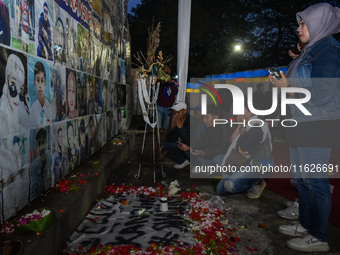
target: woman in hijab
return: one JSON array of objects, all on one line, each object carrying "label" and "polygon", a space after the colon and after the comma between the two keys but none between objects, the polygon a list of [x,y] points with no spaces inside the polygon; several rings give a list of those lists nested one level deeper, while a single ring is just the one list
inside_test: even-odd
[{"label": "woman in hijab", "polygon": [[8,58],[5,70],[5,83],[2,89],[2,95],[0,99],[0,114],[1,118],[0,133],[0,138],[7,136],[10,134],[14,134],[19,131],[20,126],[23,125],[22,131],[26,128],[25,124],[27,120],[28,114],[25,95],[25,69],[23,64],[19,57],[15,54],[11,54]]},{"label": "woman in hijab", "polygon": [[[298,35],[302,43],[306,43],[299,56],[293,60],[287,71],[286,76],[281,72],[282,79],[277,79],[270,75],[269,79],[277,88],[296,87],[307,89],[311,96],[310,100],[303,105],[311,115],[307,115],[293,105],[290,109],[292,114],[291,118],[299,123],[295,128],[286,128],[286,138],[290,146],[290,154],[293,171],[297,180],[299,203],[299,223],[294,225],[284,225],[279,227],[280,232],[287,235],[298,237],[287,241],[288,247],[294,250],[306,252],[329,252],[327,227],[331,206],[331,197],[328,178],[329,160],[332,148],[340,144],[340,43],[331,36],[340,31],[340,9],[325,3],[321,3],[311,6],[303,11],[296,14],[298,25]],[[301,94],[290,93],[291,97],[300,98]]]}]

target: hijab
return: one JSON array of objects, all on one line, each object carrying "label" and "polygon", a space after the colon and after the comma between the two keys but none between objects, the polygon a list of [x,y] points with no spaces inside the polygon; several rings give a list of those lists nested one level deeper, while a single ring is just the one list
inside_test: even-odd
[{"label": "hijab", "polygon": [[296,14],[296,18],[298,23],[302,20],[304,20],[310,34],[310,38],[305,47],[307,48],[310,47],[320,40],[335,33],[340,32],[340,7],[334,7],[327,3],[320,3],[311,6],[305,10]]},{"label": "hijab", "polygon": [[298,64],[301,60],[304,51],[313,45],[320,40],[340,31],[340,7],[334,7],[327,3],[319,3],[309,7],[303,11],[297,13],[296,17],[298,25],[302,19],[307,26],[310,38],[299,57],[294,60],[288,69],[286,76],[288,77],[292,77]]},{"label": "hijab", "polygon": [[[3,86],[2,95],[0,99],[0,111],[1,117],[0,134],[0,138],[9,135],[10,133],[17,132],[19,128],[20,123],[19,122],[22,117],[22,114],[26,111],[22,109],[24,109],[24,105],[21,101],[16,109],[11,109],[9,97],[11,97],[8,87],[8,76],[12,74],[18,75],[18,72],[22,72],[24,74],[25,70],[23,65],[19,57],[12,53],[8,58],[7,63],[5,70],[5,83]],[[16,89],[19,90],[19,88]]]}]

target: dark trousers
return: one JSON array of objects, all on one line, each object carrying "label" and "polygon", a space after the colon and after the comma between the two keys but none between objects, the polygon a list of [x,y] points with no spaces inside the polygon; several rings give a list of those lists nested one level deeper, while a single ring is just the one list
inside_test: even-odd
[{"label": "dark trousers", "polygon": [[184,151],[179,150],[177,146],[177,143],[173,143],[165,142],[164,145],[163,150],[168,152],[166,154],[170,159],[179,164],[183,163],[186,160],[190,160],[190,152],[189,150],[184,152]]}]

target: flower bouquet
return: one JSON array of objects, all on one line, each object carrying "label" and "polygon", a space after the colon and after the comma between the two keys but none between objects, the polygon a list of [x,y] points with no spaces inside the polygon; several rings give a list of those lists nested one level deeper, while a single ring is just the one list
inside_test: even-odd
[{"label": "flower bouquet", "polygon": [[53,211],[45,208],[41,208],[36,210],[35,210],[31,213],[29,213],[23,216],[16,220],[16,227],[21,230],[42,233],[56,221],[56,217]]}]

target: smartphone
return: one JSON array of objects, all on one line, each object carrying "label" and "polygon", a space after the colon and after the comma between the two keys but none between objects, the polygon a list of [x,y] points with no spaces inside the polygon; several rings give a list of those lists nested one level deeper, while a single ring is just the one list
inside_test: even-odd
[{"label": "smartphone", "polygon": [[276,67],[271,68],[269,69],[269,73],[277,79],[281,79],[282,78],[279,71]]}]

